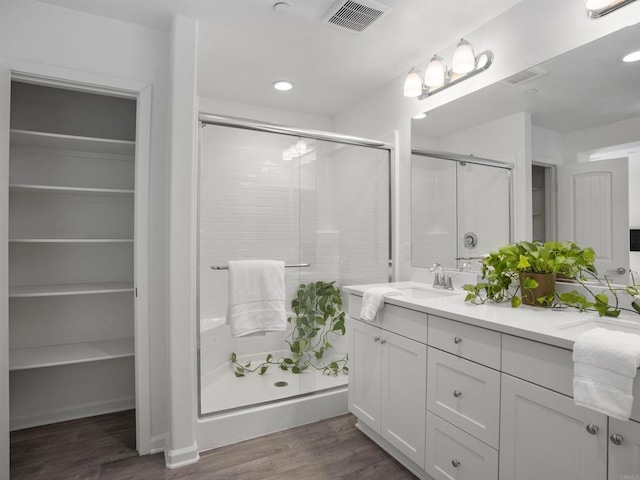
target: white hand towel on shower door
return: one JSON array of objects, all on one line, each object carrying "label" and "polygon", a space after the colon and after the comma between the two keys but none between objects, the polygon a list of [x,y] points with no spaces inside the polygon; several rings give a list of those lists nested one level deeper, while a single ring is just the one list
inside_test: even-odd
[{"label": "white hand towel on shower door", "polygon": [[229,277],[227,322],[231,327],[232,337],[238,337],[272,331],[286,331],[286,323],[284,267],[284,262],[268,260],[247,260],[243,261],[229,261]]}]

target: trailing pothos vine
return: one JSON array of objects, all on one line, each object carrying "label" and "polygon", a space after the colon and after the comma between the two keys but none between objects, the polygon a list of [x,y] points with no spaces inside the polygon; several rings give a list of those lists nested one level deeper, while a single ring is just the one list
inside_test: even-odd
[{"label": "trailing pothos vine", "polygon": [[276,366],[282,370],[289,371],[294,374],[299,374],[310,368],[321,371],[325,374],[334,376],[339,374],[348,372],[348,359],[347,355],[335,360],[329,361],[323,360],[325,355],[333,346],[329,340],[332,335],[345,335],[345,314],[342,310],[342,301],[339,289],[334,286],[334,282],[317,281],[313,283],[300,285],[295,298],[291,301],[291,307],[294,314],[286,319],[293,328],[286,340],[291,352],[289,356],[276,357],[272,354],[268,354],[263,362],[253,365],[251,361],[244,363],[239,362],[236,353],[231,354],[230,361],[235,368],[235,377],[244,377],[246,374],[256,372],[260,375],[265,374],[270,366]]}]

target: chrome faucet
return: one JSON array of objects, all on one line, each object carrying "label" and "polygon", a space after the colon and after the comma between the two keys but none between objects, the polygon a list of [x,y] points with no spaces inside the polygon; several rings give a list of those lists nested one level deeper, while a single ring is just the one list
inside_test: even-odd
[{"label": "chrome faucet", "polygon": [[443,287],[442,283],[444,280],[444,273],[442,265],[438,263],[434,263],[432,267],[430,268],[430,272],[434,273],[434,277],[433,286],[435,288],[441,288]]}]

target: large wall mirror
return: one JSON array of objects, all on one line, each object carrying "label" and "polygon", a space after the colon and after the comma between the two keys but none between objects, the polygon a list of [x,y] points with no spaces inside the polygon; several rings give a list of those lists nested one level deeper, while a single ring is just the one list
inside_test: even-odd
[{"label": "large wall mirror", "polygon": [[[426,118],[412,121],[412,148],[444,150],[462,154],[480,152],[497,160],[516,161],[516,169],[526,169],[529,176],[527,202],[520,203],[517,214],[529,216],[533,240],[573,240],[583,246],[593,246],[598,256],[598,270],[616,283],[628,283],[630,270],[640,271],[640,252],[633,251],[635,230],[640,230],[640,94],[640,62],[625,63],[621,60],[624,55],[640,48],[640,24],[626,28],[550,60],[429,112]],[[422,162],[412,160],[412,176],[421,175]],[[412,260],[414,266],[426,266],[424,259],[419,256]],[[453,204],[443,203],[437,211],[445,211]],[[491,184],[486,186],[487,196],[492,194]],[[418,221],[414,215],[412,226]],[[450,244],[458,240],[451,237]]]}]

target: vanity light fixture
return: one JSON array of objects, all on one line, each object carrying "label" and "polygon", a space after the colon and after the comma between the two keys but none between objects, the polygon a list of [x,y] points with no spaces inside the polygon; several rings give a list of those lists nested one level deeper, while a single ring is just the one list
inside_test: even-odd
[{"label": "vanity light fixture", "polygon": [[280,91],[287,91],[292,89],[294,85],[290,82],[285,80],[279,80],[281,81],[277,81],[272,84],[273,88]]},{"label": "vanity light fixture", "polygon": [[493,53],[487,50],[475,56],[472,45],[468,41],[461,39],[457,46],[452,59],[452,68],[448,69],[446,62],[439,56],[435,54],[429,62],[423,78],[419,69],[412,68],[405,80],[404,87],[404,95],[408,97],[414,97],[422,100],[461,81],[489,68],[493,60]]},{"label": "vanity light fixture", "polygon": [[620,8],[636,0],[585,0],[585,7],[589,18],[599,18]]}]

